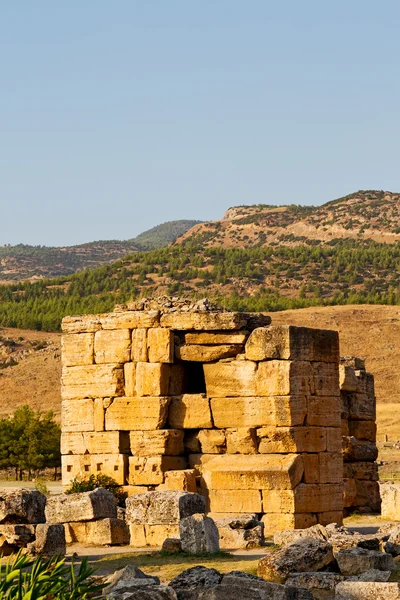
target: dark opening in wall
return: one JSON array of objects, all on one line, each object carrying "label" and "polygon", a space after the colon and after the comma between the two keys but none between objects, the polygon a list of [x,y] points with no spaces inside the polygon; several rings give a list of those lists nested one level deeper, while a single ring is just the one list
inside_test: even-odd
[{"label": "dark opening in wall", "polygon": [[206,386],[204,373],[203,364],[199,362],[182,361],[182,365],[184,366],[184,370],[183,393],[193,394],[197,394],[206,393]]}]

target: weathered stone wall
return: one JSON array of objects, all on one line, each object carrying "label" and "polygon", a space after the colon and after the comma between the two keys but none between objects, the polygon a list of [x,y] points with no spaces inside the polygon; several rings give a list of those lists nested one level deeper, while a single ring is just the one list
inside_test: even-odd
[{"label": "weathered stone wall", "polygon": [[62,460],[63,484],[67,486],[74,477],[102,473],[112,476],[130,495],[157,489],[199,491],[206,498],[207,508],[215,519],[250,513],[261,513],[266,531],[304,527],[317,523],[341,522],[343,507],[343,472],[338,333],[290,326],[269,326],[270,318],[263,315],[197,310],[173,311],[125,310],[108,314],[65,318],[63,322],[62,433]]},{"label": "weathered stone wall", "polygon": [[379,512],[381,503],[378,479],[378,466],[376,462],[378,451],[376,444],[376,401],[374,385],[374,376],[366,371],[364,361],[358,358],[347,357],[341,359],[340,370],[340,381],[342,408],[342,420],[344,471],[344,504],[346,513],[356,510],[363,512]]}]

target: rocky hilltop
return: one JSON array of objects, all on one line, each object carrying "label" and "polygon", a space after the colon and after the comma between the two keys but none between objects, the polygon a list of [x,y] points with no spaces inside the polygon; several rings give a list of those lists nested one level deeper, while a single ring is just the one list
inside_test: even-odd
[{"label": "rocky hilltop", "polygon": [[400,194],[391,192],[371,190],[373,191],[360,191],[316,207],[294,205],[281,206],[265,205],[239,206],[228,209],[223,218],[218,221],[199,224],[193,227],[176,240],[176,245],[187,241],[200,242],[209,247],[221,246],[228,248],[256,247],[273,245],[326,244],[339,239],[366,240],[390,244],[400,241]]}]

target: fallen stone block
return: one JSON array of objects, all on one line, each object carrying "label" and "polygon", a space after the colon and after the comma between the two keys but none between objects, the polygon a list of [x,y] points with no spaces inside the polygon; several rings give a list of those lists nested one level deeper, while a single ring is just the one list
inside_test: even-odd
[{"label": "fallen stone block", "polygon": [[326,541],[310,538],[305,538],[273,551],[259,561],[258,568],[258,575],[268,581],[280,583],[284,583],[291,573],[296,572],[318,571],[333,561],[333,557],[332,546]]},{"label": "fallen stone block", "polygon": [[174,553],[178,553],[182,551],[182,543],[180,539],[178,538],[168,538],[166,539],[165,539],[162,545],[162,550],[163,552]]},{"label": "fallen stone block", "polygon": [[24,547],[30,542],[34,541],[35,535],[35,525],[31,524],[4,524],[0,526],[0,544],[4,544],[14,548],[16,552],[18,549]]},{"label": "fallen stone block", "polygon": [[338,584],[335,590],[335,600],[398,600],[400,597],[400,583],[347,582],[343,582]]},{"label": "fallen stone block", "polygon": [[400,484],[394,484],[384,483],[380,485],[380,493],[382,501],[381,512],[382,518],[395,521],[400,520]]},{"label": "fallen stone block", "polygon": [[131,524],[179,524],[180,520],[193,514],[205,512],[205,501],[203,497],[198,494],[178,491],[155,491],[143,494],[132,496],[126,500],[126,521]]},{"label": "fallen stone block", "polygon": [[45,522],[45,514],[46,496],[35,490],[12,488],[0,489],[0,524],[36,524]]},{"label": "fallen stone block", "polygon": [[[400,556],[400,527],[396,527],[390,531],[390,536],[384,547],[385,552],[390,554],[393,556]],[[1,533],[1,527],[0,530]]]},{"label": "fallen stone block", "polygon": [[108,546],[129,544],[129,530],[127,524],[123,519],[115,518],[106,518],[93,521],[81,522],[72,522],[64,524],[67,543],[82,543],[99,546]]},{"label": "fallen stone block", "polygon": [[218,513],[209,513],[209,515],[214,521],[219,533],[219,541],[221,549],[249,549],[259,547],[264,545],[264,526],[255,515],[250,515],[247,519],[240,515],[236,517],[224,518],[219,518]]},{"label": "fallen stone block", "polygon": [[290,586],[296,588],[306,589],[313,593],[317,599],[321,592],[327,594],[330,592],[334,593],[336,586],[341,582],[345,580],[344,576],[337,573],[321,572],[305,572],[303,573],[292,573],[286,581],[284,586]]},{"label": "fallen stone block", "polygon": [[323,541],[328,541],[328,534],[326,528],[323,526],[318,524],[305,529],[301,529],[282,531],[278,532],[274,534],[274,544],[281,546],[283,546],[305,538],[310,538],[317,539]]},{"label": "fallen stone block", "polygon": [[317,517],[315,513],[293,513],[283,514],[279,512],[275,513],[267,513],[262,516],[261,520],[264,525],[264,531],[266,535],[272,535],[282,530],[295,529],[305,529],[317,524]]},{"label": "fallen stone block", "polygon": [[66,552],[66,543],[64,527],[62,524],[55,524],[41,523],[36,526],[35,541],[27,545],[28,551],[32,554],[42,554],[48,556],[64,555]]},{"label": "fallen stone block", "polygon": [[270,600],[313,600],[313,596],[311,592],[307,590],[265,581],[261,578],[250,574],[238,571],[233,571],[223,576],[219,589],[229,591],[231,595],[219,596],[215,597],[218,598],[229,600],[229,597],[237,600],[241,600],[244,598]]},{"label": "fallen stone block", "polygon": [[120,594],[134,590],[138,583],[143,584],[143,582],[152,585],[158,585],[160,582],[159,578],[147,575],[137,567],[133,565],[128,565],[122,569],[120,569],[106,578],[106,585],[102,591],[103,596],[110,596],[108,595],[117,592]]},{"label": "fallen stone block", "polygon": [[177,600],[177,597],[174,591],[170,588],[160,585],[156,585],[151,582],[145,581],[144,580],[131,585],[129,591],[121,593],[118,591],[110,593],[107,597],[108,600]]},{"label": "fallen stone block", "polygon": [[80,521],[88,521],[107,518],[117,518],[117,509],[116,500],[112,493],[103,488],[97,488],[96,490],[82,493],[69,494],[65,494],[49,497],[47,500],[45,512],[47,523],[64,523]]},{"label": "fallen stone block", "polygon": [[184,600],[191,596],[185,595],[200,589],[206,589],[209,591],[220,584],[222,577],[221,573],[215,569],[211,569],[203,566],[196,566],[185,570],[173,579],[172,579],[168,585],[176,592],[178,600]]},{"label": "fallen stone block", "polygon": [[394,571],[396,568],[391,555],[381,552],[368,550],[361,548],[352,548],[348,549],[343,549],[333,553],[341,573],[346,576],[360,575],[362,573],[371,569],[375,569],[383,571]]},{"label": "fallen stone block", "polygon": [[166,539],[171,538],[179,538],[179,524],[155,524],[147,525],[132,523],[129,525],[130,545],[134,547],[161,547]]},{"label": "fallen stone block", "polygon": [[219,551],[219,535],[218,530],[213,520],[203,514],[195,514],[180,520],[180,536],[183,551],[192,554],[211,553],[215,553]]}]

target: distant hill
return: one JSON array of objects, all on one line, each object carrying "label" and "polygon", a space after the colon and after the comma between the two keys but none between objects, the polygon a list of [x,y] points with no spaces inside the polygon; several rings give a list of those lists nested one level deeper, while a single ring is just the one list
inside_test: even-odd
[{"label": "distant hill", "polygon": [[280,206],[264,205],[238,206],[229,209],[221,220],[197,225],[183,234],[175,243],[179,244],[190,241],[209,247],[235,248],[285,245],[295,245],[307,243],[317,244],[326,244],[338,239],[349,239],[357,241],[370,240],[380,243],[392,244],[400,241],[400,193],[371,190],[357,192],[316,207],[294,205]]},{"label": "distant hill", "polygon": [[112,240],[106,241],[102,240],[69,247],[58,247],[32,246],[21,244],[13,246],[0,246],[0,281],[9,282],[64,276],[88,268],[95,268],[101,265],[110,263],[127,254],[159,248],[172,242],[200,221],[188,220],[179,220],[164,223],[144,232],[135,238],[124,241]]}]

